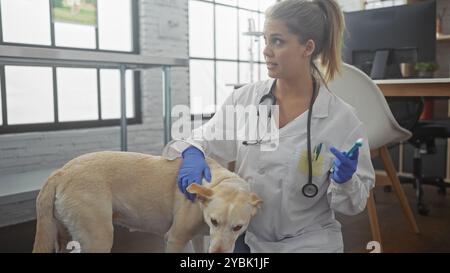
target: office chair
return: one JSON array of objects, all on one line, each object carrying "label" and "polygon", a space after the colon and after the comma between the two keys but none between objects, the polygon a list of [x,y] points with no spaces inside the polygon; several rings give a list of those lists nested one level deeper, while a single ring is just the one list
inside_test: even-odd
[{"label": "office chair", "polygon": [[430,209],[423,203],[423,192],[422,185],[426,184],[436,186],[439,188],[438,192],[445,195],[447,187],[450,187],[450,184],[445,182],[443,177],[424,177],[422,173],[422,155],[431,154],[436,154],[436,148],[435,139],[442,138],[446,139],[450,137],[450,120],[437,120],[433,119],[425,120],[419,120],[420,116],[424,108],[424,99],[420,97],[398,97],[396,98],[387,98],[388,103],[392,111],[394,116],[400,125],[407,129],[412,131],[412,137],[407,141],[414,147],[413,168],[413,177],[402,175],[399,176],[401,183],[412,183],[416,191],[417,203],[417,209],[420,215],[428,215]]},{"label": "office chair", "polygon": [[[394,189],[404,213],[412,229],[416,233],[420,233],[411,209],[398,177],[397,172],[391,159],[387,146],[390,144],[405,141],[411,137],[411,132],[400,126],[394,117],[388,105],[384,96],[377,86],[365,73],[351,65],[345,64],[344,63],[341,74],[328,84],[330,91],[335,94],[355,108],[358,117],[364,124],[368,138],[372,158],[379,156],[386,172],[376,171],[376,186],[380,186],[391,185]],[[373,240],[380,242],[381,246],[381,237],[373,192],[371,192],[367,205],[368,213]]]}]

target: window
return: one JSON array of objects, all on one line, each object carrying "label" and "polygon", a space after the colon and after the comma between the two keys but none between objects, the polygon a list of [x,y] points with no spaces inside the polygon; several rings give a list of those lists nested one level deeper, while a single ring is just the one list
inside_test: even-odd
[{"label": "window", "polygon": [[96,90],[97,88],[97,76],[96,69],[70,68],[57,68],[56,71],[57,80],[59,119],[61,122],[68,121],[91,120],[98,119],[98,105],[97,103],[98,99]]},{"label": "window", "polygon": [[365,10],[366,9],[372,9],[386,7],[400,5],[406,4],[406,0],[366,0],[364,3]]},{"label": "window", "polygon": [[[5,76],[1,77],[0,116],[3,122],[0,128],[0,133],[7,133],[96,127],[118,125],[120,116],[120,71],[116,69],[27,66],[5,65],[1,72]],[[140,122],[139,89],[135,88],[139,79],[138,72],[126,71],[126,89],[127,117],[130,124]]]},{"label": "window", "polygon": [[3,125],[3,93],[1,89],[2,88],[2,84],[0,84],[0,126]]},{"label": "window", "polygon": [[136,1],[132,0],[0,0],[1,11],[2,37],[1,44],[21,44],[45,46],[117,51],[124,52],[137,52],[137,46],[134,37],[133,28],[137,25]]},{"label": "window", "polygon": [[364,9],[365,1],[366,0],[337,0],[337,2],[340,6],[343,12],[348,12],[356,11]]},{"label": "window", "polygon": [[350,12],[367,9],[371,9],[387,7],[400,5],[407,4],[407,0],[337,0],[337,1],[341,7],[344,12]]},{"label": "window", "polygon": [[[101,114],[102,118],[107,119],[116,119],[120,118],[120,73],[118,70],[110,69],[100,69],[100,84],[102,92],[101,93]],[[127,71],[126,76],[126,114],[127,118],[131,118],[134,116],[133,91],[133,75],[131,71]]]},{"label": "window", "polygon": [[132,13],[132,6],[130,1],[116,0],[102,0],[98,2],[98,14],[99,48],[103,50],[128,51],[133,51],[132,21],[131,19]]},{"label": "window", "polygon": [[48,67],[34,67],[12,66],[5,66],[6,90],[6,100],[8,104],[7,112],[8,124],[16,124],[39,123],[51,122],[54,120],[53,103],[53,92],[52,69]]},{"label": "window", "polygon": [[[118,69],[111,69],[76,67],[25,65],[0,65],[0,133],[10,133],[49,130],[68,129],[118,125],[120,116],[120,74]],[[111,51],[137,54],[137,24],[138,26],[137,1],[133,0],[0,0],[0,45],[46,47],[57,50],[66,48],[96,51]],[[139,72],[126,71],[126,87],[127,117],[130,123],[140,123]]]},{"label": "window", "polygon": [[2,36],[2,42],[18,43],[44,45],[51,45],[51,30],[50,23],[51,19],[50,14],[50,2],[47,0],[37,0],[33,1],[27,0],[3,0],[0,2],[1,8]]},{"label": "window", "polygon": [[217,74],[216,81],[216,87],[217,105],[221,105],[227,97],[231,94],[232,90],[227,84],[232,83],[237,83],[238,81],[237,77],[237,73],[229,73],[234,71],[238,71],[238,67],[236,62],[228,61],[216,61],[216,70]]},{"label": "window", "polygon": [[199,0],[189,0],[189,31],[190,79],[190,93],[191,115],[212,114],[216,111],[216,107],[221,105],[225,99],[232,91],[235,84],[248,83],[268,78],[262,53],[264,40],[255,36],[245,36],[243,32],[254,31],[262,31],[264,22],[264,12],[268,7],[276,2],[275,0],[217,0],[213,1]]},{"label": "window", "polygon": [[[214,104],[215,99],[214,72],[214,61],[208,60],[201,60],[191,59],[190,62],[190,95],[191,114],[212,113],[215,111]],[[201,109],[201,112],[191,113],[195,109]]]}]

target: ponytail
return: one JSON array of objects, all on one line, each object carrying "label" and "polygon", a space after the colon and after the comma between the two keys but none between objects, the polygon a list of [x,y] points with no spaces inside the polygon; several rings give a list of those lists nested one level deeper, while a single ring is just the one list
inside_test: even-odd
[{"label": "ponytail", "polygon": [[341,56],[343,32],[345,25],[342,12],[337,3],[333,0],[314,0],[324,13],[325,17],[325,27],[322,51],[320,55],[320,64],[325,70],[325,81],[328,82],[332,80],[341,70],[342,61]]}]

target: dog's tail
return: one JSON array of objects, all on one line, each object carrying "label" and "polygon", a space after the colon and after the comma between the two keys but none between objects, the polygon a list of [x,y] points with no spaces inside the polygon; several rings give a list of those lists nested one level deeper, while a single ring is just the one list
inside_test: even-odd
[{"label": "dog's tail", "polygon": [[54,217],[54,203],[55,199],[56,187],[58,179],[62,174],[59,170],[51,175],[39,193],[36,203],[37,222],[33,253],[47,253],[54,252],[57,241],[57,225],[56,220]]}]

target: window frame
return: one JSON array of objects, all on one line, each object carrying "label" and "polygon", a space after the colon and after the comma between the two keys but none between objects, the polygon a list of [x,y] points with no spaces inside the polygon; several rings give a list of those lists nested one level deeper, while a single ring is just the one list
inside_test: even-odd
[{"label": "window frame", "polygon": [[[236,74],[237,72],[237,81],[241,82],[241,64],[250,65],[250,60],[241,59],[240,52],[241,41],[240,24],[239,11],[242,10],[256,13],[259,15],[257,24],[260,25],[260,16],[265,14],[258,8],[257,10],[240,7],[239,1],[246,1],[244,0],[240,0],[236,1],[236,5],[232,5],[223,3],[216,3],[215,1],[199,0],[188,0],[188,2],[195,1],[212,5],[213,9],[213,56],[212,58],[206,57],[192,57],[189,50],[189,60],[212,61],[214,65],[213,74],[214,72],[214,104],[216,108],[214,113],[204,112],[202,108],[202,114],[191,114],[191,119],[198,118],[201,116],[207,116],[201,119],[205,120],[208,119],[214,115],[220,105],[217,105],[217,62],[235,62],[237,66]],[[217,58],[216,33],[216,6],[220,6],[233,8],[236,10],[237,34],[237,59],[231,59]],[[259,81],[261,73],[261,65],[265,64],[265,61],[261,61],[262,39],[258,44],[258,51],[255,59],[252,63],[257,67],[254,70],[254,80]],[[191,36],[188,33],[188,42]],[[190,68],[189,70],[189,83],[190,81]],[[189,14],[189,2],[188,4],[188,16]]]},{"label": "window frame", "polygon": [[[120,126],[120,117],[116,119],[102,119],[101,112],[100,70],[105,67],[100,66],[96,67],[79,65],[42,65],[31,62],[20,64],[8,64],[0,63],[0,70],[1,106],[2,116],[0,120],[0,135],[7,134],[31,132],[54,131],[75,129],[94,128]],[[54,122],[41,123],[19,124],[9,125],[7,122],[7,107],[5,66],[44,67],[52,67]],[[95,68],[97,71],[97,79],[98,119],[94,120],[73,121],[59,122],[58,118],[57,87],[57,78],[56,67],[87,68]],[[137,55],[140,53],[139,42],[140,26],[139,28],[139,0],[131,0],[131,18],[133,49],[132,51],[103,50],[99,48],[98,23],[96,29],[96,48],[92,49],[72,47],[63,47],[55,45],[55,36],[51,0],[49,0],[50,14],[51,45],[44,45],[4,42],[3,39],[3,26],[1,16],[1,4],[0,7],[0,46],[12,46],[32,48],[40,48],[60,50],[70,50],[88,52],[116,53],[132,55]],[[141,97],[141,92],[140,81],[141,75],[139,71],[133,71],[133,91],[134,117],[126,119],[128,125],[137,124],[142,124]]]}]

